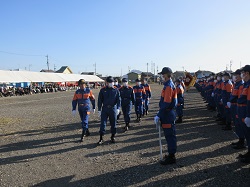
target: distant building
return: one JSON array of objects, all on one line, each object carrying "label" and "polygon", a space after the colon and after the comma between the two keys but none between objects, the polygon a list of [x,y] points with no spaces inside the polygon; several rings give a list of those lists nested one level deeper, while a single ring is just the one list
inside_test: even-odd
[{"label": "distant building", "polygon": [[141,75],[141,79],[145,79],[149,82],[153,82],[156,77],[155,77],[153,73],[149,72],[142,72]]},{"label": "distant building", "polygon": [[131,82],[135,82],[136,79],[141,79],[141,74],[139,73],[133,72],[131,72],[127,74],[129,82],[130,81]]},{"label": "distant building", "polygon": [[173,74],[173,75],[172,79],[175,80],[179,78],[180,77],[185,77],[185,72],[183,71],[175,71]]},{"label": "distant building", "polygon": [[81,75],[95,75],[95,72],[82,72]]},{"label": "distant building", "polygon": [[99,77],[102,77],[102,74],[95,73],[97,74],[94,73],[96,72],[82,72],[81,75],[95,75]]},{"label": "distant building", "polygon": [[208,76],[212,73],[214,72],[203,70],[197,70],[199,71],[195,72],[196,77],[199,78],[200,78]]},{"label": "distant building", "polygon": [[56,73],[60,73],[69,74],[73,74],[73,72],[71,70],[68,66],[63,66],[58,70],[57,69]]},{"label": "distant building", "polygon": [[54,73],[56,71],[51,70],[43,69],[39,72],[43,72]]}]

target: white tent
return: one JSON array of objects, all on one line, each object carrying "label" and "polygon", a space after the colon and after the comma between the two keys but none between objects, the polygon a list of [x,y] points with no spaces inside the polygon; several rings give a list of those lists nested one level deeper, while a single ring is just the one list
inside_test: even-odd
[{"label": "white tent", "polygon": [[12,71],[0,70],[0,82],[4,83],[8,82],[11,83],[30,82],[75,82],[79,80],[79,79],[83,79],[87,82],[105,82],[97,76],[93,75],[85,75],[73,74],[53,73],[38,72],[24,71]]}]

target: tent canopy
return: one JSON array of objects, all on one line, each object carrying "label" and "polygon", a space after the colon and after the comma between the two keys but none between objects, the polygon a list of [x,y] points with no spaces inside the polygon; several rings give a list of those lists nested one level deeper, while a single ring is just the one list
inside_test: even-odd
[{"label": "tent canopy", "polygon": [[83,79],[87,82],[104,82],[104,80],[100,79],[98,76],[94,75],[85,75],[73,74],[53,73],[38,72],[24,71],[12,71],[0,70],[0,82],[4,83],[8,82],[12,83],[29,82],[75,82],[79,80],[79,79]]}]

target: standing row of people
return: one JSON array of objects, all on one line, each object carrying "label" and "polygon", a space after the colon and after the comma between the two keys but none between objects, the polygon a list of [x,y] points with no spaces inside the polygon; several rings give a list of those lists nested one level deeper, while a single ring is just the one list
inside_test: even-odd
[{"label": "standing row of people", "polygon": [[208,109],[212,111],[217,111],[216,121],[218,121],[220,125],[224,125],[223,130],[232,130],[232,125],[234,125],[236,133],[238,137],[238,141],[231,144],[234,149],[246,149],[245,139],[248,147],[248,151],[244,154],[240,154],[239,157],[240,161],[246,163],[250,163],[250,65],[247,65],[240,69],[238,69],[232,73],[232,76],[227,72],[215,74],[211,74],[207,79],[201,79],[196,83],[196,87],[198,91],[200,91],[204,99],[207,104]]}]

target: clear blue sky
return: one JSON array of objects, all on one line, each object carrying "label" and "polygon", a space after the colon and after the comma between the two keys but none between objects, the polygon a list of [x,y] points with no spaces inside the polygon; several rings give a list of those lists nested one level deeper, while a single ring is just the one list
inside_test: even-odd
[{"label": "clear blue sky", "polygon": [[[45,55],[49,54],[50,69],[54,69],[54,63],[57,69],[64,65],[69,66],[75,74],[84,71],[94,71],[94,62],[96,65],[98,74],[118,76],[128,73],[128,67],[147,72],[147,62],[149,71],[151,71],[151,64],[155,63],[155,72],[165,66],[171,67],[173,71],[186,69],[188,71],[196,71],[200,68],[217,72],[226,68],[232,59],[232,71],[245,64],[250,64],[250,0],[244,0],[0,0],[0,69],[30,69],[35,72],[47,68]],[[24,54],[20,55],[9,54],[9,53]]]}]

